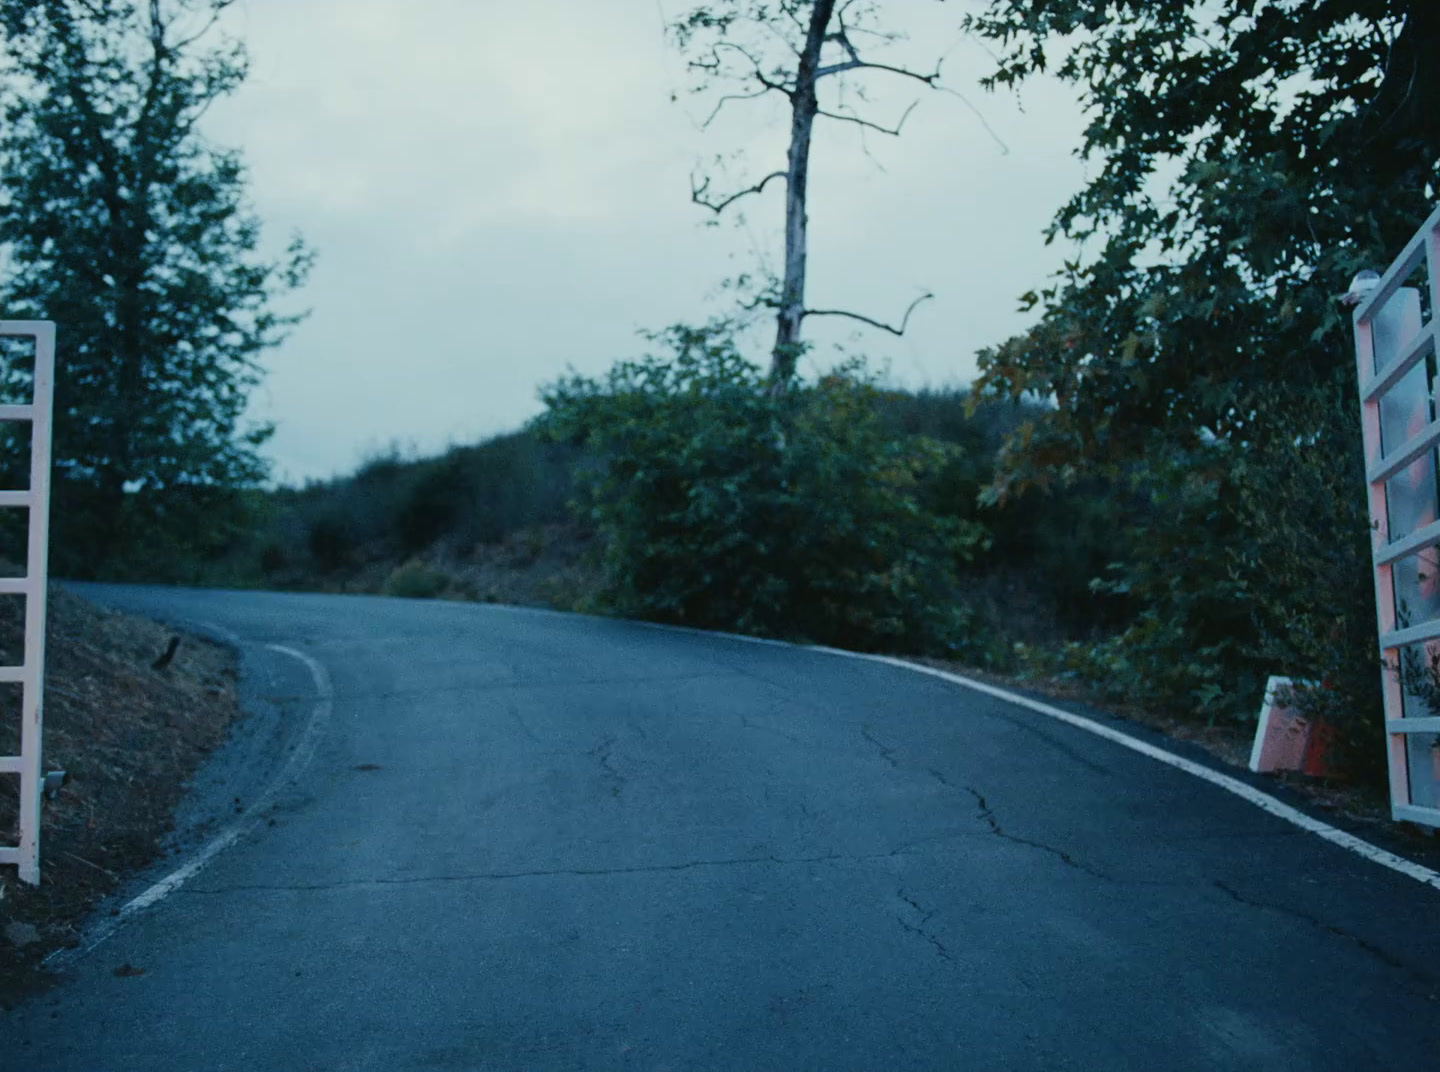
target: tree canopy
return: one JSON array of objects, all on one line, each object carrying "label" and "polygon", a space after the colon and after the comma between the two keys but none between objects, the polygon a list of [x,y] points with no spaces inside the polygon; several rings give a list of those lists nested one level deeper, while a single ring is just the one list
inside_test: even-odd
[{"label": "tree canopy", "polygon": [[1122,635],[1073,656],[1085,672],[1143,701],[1252,719],[1269,673],[1324,684],[1299,691],[1301,707],[1332,720],[1349,740],[1352,768],[1383,776],[1378,655],[1352,331],[1338,299],[1359,268],[1386,266],[1432,210],[1440,148],[1440,10],[1429,0],[990,0],[965,26],[998,50],[989,88],[1015,88],[1045,72],[1077,87],[1089,119],[1078,152],[1090,162],[1089,180],[1058,212],[1047,234],[1076,248],[1057,276],[1021,300],[1040,315],[1033,329],[981,354],[980,396],[1047,396],[1057,408],[1012,437],[998,470],[994,495],[1088,477],[1111,481],[1132,538],[1095,587],[1125,598],[1134,612]]},{"label": "tree canopy", "polygon": [[1440,10],[1426,0],[1174,0],[1160,4],[1144,0],[993,0],[965,26],[1001,49],[987,87],[1016,87],[1044,71],[1078,86],[1089,120],[1079,152],[1093,163],[1090,181],[1058,212],[1047,237],[1075,242],[1080,250],[1052,283],[1022,299],[1043,314],[1036,328],[981,355],[982,387],[992,393],[1053,395],[1060,412],[1009,459],[1011,479],[1044,479],[1072,465],[1104,464],[1141,456],[1160,442],[1192,447],[1207,438],[1251,442],[1285,409],[1275,404],[1289,392],[1348,373],[1353,364],[1349,325],[1335,301],[1357,268],[1387,263],[1429,211],[1440,150],[1440,65],[1422,62],[1440,43]]},{"label": "tree canopy", "polygon": [[0,137],[0,245],[6,253],[0,300],[5,316],[53,319],[60,325],[54,447],[56,568],[86,575],[131,551],[157,558],[168,540],[193,549],[221,536],[216,528],[236,488],[256,485],[267,473],[258,449],[273,429],[244,421],[249,394],[262,377],[257,356],[280,341],[299,317],[276,312],[275,300],[304,281],[311,256],[297,237],[277,261],[259,257],[260,224],[245,200],[246,175],[238,153],[209,144],[199,125],[209,106],[241,85],[247,71],[244,48],[218,35],[217,18],[233,0],[0,0],[0,93],[7,125]]}]

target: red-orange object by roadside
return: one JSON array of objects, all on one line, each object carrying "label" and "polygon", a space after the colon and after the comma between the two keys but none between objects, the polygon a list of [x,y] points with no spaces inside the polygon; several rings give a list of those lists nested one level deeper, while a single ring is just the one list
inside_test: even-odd
[{"label": "red-orange object by roadside", "polygon": [[1281,704],[1276,695],[1297,684],[1285,677],[1271,676],[1268,681],[1249,766],[1255,772],[1286,770],[1300,771],[1311,776],[1329,776],[1332,772],[1329,765],[1329,757],[1334,739],[1334,728],[1319,720],[1308,719],[1292,708]]}]

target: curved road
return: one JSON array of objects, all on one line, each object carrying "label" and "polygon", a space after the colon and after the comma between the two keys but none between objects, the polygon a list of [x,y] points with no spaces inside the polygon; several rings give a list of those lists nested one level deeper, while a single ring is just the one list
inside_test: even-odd
[{"label": "curved road", "polygon": [[[0,1067],[45,1070],[739,1069],[1417,1070],[1440,1067],[1440,892],[1344,851],[1204,782],[1069,726],[945,681],[837,655],[590,618],[472,605],[340,597],[87,586],[82,594],[165,620],[218,625],[240,637],[252,703],[282,713],[304,766],[237,841],[66,969],[65,982],[0,1019]],[[334,687],[328,709],[305,662],[274,643],[317,661]]]}]

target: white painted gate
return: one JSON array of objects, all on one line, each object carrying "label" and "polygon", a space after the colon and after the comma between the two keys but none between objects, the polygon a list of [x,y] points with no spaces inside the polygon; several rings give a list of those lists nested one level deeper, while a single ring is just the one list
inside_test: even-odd
[{"label": "white painted gate", "polygon": [[[1440,511],[1436,449],[1440,433],[1434,389],[1440,302],[1440,213],[1437,209],[1353,312],[1372,535],[1372,543],[1387,739],[1392,818],[1440,827]],[[1421,289],[1407,284],[1423,266],[1427,276],[1428,310],[1423,309]]]},{"label": "white painted gate", "polygon": [[25,600],[25,631],[23,664],[0,667],[0,682],[19,683],[22,688],[19,756],[0,756],[0,774],[19,775],[19,843],[0,848],[0,864],[18,864],[20,879],[35,886],[39,881],[39,854],[42,781],[42,703],[48,567],[48,535],[54,367],[55,325],[47,321],[0,321],[0,336],[34,338],[34,359],[31,402],[0,405],[0,420],[29,422],[31,431],[30,474],[28,490],[0,490],[0,507],[28,509],[27,559],[25,577],[0,577],[0,595],[22,595]]}]

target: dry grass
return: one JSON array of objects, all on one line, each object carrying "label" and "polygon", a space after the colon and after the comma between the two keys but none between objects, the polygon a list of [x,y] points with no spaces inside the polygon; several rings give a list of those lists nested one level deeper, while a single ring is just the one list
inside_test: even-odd
[{"label": "dry grass", "polygon": [[[600,586],[599,570],[587,561],[593,545],[573,523],[534,526],[513,532],[499,542],[468,545],[438,544],[410,560],[444,576],[445,583],[435,594],[436,598],[571,610],[583,607]],[[386,584],[407,562],[392,555],[375,555],[351,573],[323,582],[295,586],[358,594],[380,594],[386,592]]]},{"label": "dry grass", "polygon": [[[20,883],[11,867],[0,869],[0,1001],[7,1002],[41,980],[33,967],[47,952],[74,941],[84,916],[127,875],[157,858],[185,782],[212,748],[220,744],[240,710],[236,696],[237,668],[233,653],[208,641],[184,635],[168,667],[152,668],[173,634],[156,623],[100,608],[52,587],[49,604],[44,722],[45,768],[67,770],[69,782],[43,811],[41,883],[36,889]],[[17,664],[23,640],[23,606],[16,600],[0,603],[0,658]],[[8,776],[0,801],[0,840],[14,845],[18,815],[18,777]],[[18,686],[0,705],[0,749],[12,755],[18,738]],[[24,924],[11,932],[38,939],[20,946],[3,936],[10,924]]]}]

